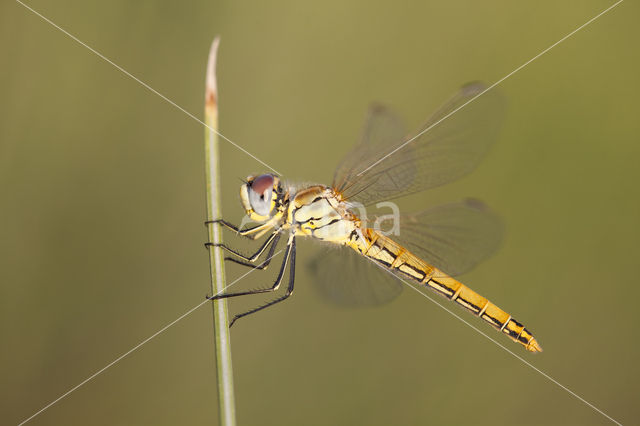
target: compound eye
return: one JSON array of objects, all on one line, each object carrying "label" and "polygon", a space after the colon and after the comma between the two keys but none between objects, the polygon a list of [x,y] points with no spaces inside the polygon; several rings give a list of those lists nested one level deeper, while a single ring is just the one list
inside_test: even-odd
[{"label": "compound eye", "polygon": [[254,211],[260,215],[264,216],[268,216],[270,212],[271,202],[273,192],[274,178],[272,175],[266,174],[257,177],[250,183],[249,192],[249,200]]}]

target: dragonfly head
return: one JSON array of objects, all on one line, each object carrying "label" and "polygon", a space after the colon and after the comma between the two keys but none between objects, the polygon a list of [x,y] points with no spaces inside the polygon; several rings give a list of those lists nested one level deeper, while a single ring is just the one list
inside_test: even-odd
[{"label": "dragonfly head", "polygon": [[272,174],[264,174],[259,176],[249,176],[246,182],[241,187],[240,193],[243,206],[247,214],[253,221],[264,222],[270,219],[278,213],[282,205],[283,191],[281,183],[279,178]]}]

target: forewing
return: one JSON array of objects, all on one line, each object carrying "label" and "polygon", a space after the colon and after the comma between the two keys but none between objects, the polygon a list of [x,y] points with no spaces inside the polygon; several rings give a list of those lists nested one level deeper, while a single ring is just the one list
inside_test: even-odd
[{"label": "forewing", "polygon": [[406,130],[400,118],[387,107],[380,104],[372,104],[369,108],[362,131],[362,135],[360,141],[343,159],[335,171],[333,181],[335,185],[343,185],[356,179],[356,175],[362,170],[363,164],[367,159],[374,158],[379,158],[390,147],[395,145],[404,138],[407,134]]},{"label": "forewing", "polygon": [[[428,209],[418,213],[400,216],[399,235],[388,235],[393,239],[426,262],[431,264],[446,273],[453,276],[462,274],[468,271],[497,251],[503,239],[504,233],[504,226],[500,217],[480,201],[473,199],[469,199],[461,202],[444,205]],[[381,228],[385,229],[384,221]]]},{"label": "forewing", "polygon": [[370,205],[380,201],[392,199],[438,186],[455,180],[471,172],[481,160],[497,136],[504,112],[504,101],[496,89],[485,91],[486,87],[480,83],[472,83],[465,86],[433,115],[417,133],[412,136],[392,142],[391,136],[383,138],[389,145],[382,143],[361,143],[348,155],[335,173],[333,186],[348,200]]},{"label": "forewing", "polygon": [[382,305],[393,300],[401,293],[403,284],[392,275],[376,264],[346,247],[337,247],[335,248],[325,248],[323,252],[309,263],[315,288],[324,299],[344,307],[371,306]]}]

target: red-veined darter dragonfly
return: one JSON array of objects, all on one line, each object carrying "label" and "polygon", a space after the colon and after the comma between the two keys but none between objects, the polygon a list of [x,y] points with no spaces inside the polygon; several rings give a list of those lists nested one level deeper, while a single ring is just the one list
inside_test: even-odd
[{"label": "red-veined darter dragonfly", "polygon": [[[254,240],[269,235],[255,254],[247,257],[222,244],[219,245],[233,256],[225,258],[247,266],[263,269],[269,264],[281,236],[286,235],[287,245],[276,282],[269,288],[215,295],[214,299],[277,291],[288,267],[289,281],[285,293],[275,300],[235,316],[231,322],[284,300],[293,292],[295,269],[296,237],[307,237],[343,247],[370,261],[359,259],[349,267],[357,269],[357,283],[338,278],[340,271],[330,264],[317,263],[316,271],[326,295],[341,302],[384,302],[398,295],[399,278],[430,289],[465,308],[532,352],[543,350],[529,331],[509,314],[453,277],[470,269],[496,249],[502,234],[501,220],[480,202],[468,201],[445,205],[413,214],[399,215],[399,235],[390,237],[358,214],[359,208],[409,195],[450,182],[467,174],[475,168],[497,135],[504,109],[501,96],[494,90],[488,92],[481,83],[472,83],[465,86],[429,118],[422,130],[407,138],[397,118],[386,109],[378,106],[372,107],[365,125],[362,139],[336,169],[332,186],[308,185],[299,187],[285,183],[272,173],[248,177],[240,192],[242,204],[248,216],[260,225],[241,229],[221,219],[207,223],[218,223]],[[327,258],[340,258],[344,263],[345,253],[342,249],[330,252]],[[375,264],[391,274],[385,274],[365,264]],[[266,261],[256,263],[266,252]],[[362,268],[374,269],[373,275]],[[362,297],[368,290],[370,297]]]}]

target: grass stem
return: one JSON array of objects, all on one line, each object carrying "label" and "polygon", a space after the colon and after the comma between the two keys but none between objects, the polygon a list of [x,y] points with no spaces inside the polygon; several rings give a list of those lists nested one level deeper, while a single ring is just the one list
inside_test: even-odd
[{"label": "grass stem", "polygon": [[[220,194],[219,157],[219,140],[218,135],[214,130],[218,130],[218,97],[216,75],[217,52],[220,38],[216,37],[211,45],[206,74],[205,113],[205,144],[207,216],[209,220],[221,218]],[[212,301],[216,360],[219,412],[220,424],[224,426],[232,426],[236,425],[232,363],[227,304],[226,299]],[[226,283],[222,249],[218,247],[211,247],[210,252],[211,294],[217,294],[224,290]],[[212,224],[208,226],[208,241],[218,244],[222,242],[222,232],[219,224]]]}]

